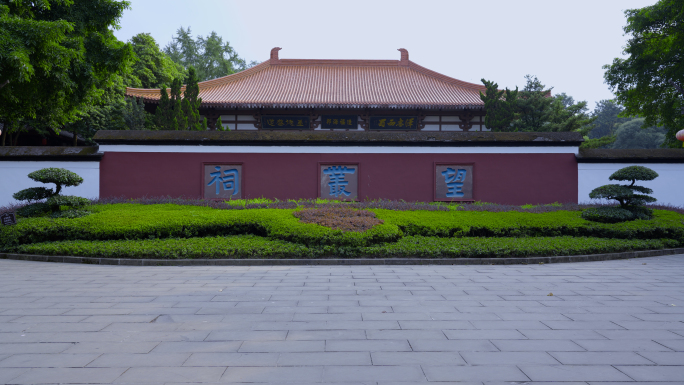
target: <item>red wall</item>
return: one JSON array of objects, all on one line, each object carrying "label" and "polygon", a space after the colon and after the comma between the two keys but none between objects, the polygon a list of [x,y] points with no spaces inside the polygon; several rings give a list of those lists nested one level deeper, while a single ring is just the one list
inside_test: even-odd
[{"label": "red wall", "polygon": [[314,198],[318,196],[318,162],[351,162],[359,164],[359,199],[386,199],[412,201],[433,201],[434,162],[474,163],[474,200],[516,205],[532,203],[577,202],[578,180],[577,162],[574,154],[253,154],[197,153],[142,153],[106,152],[101,162],[100,197],[182,196],[188,198],[201,198],[202,162],[243,163],[242,188],[244,198],[266,197],[279,199]]}]

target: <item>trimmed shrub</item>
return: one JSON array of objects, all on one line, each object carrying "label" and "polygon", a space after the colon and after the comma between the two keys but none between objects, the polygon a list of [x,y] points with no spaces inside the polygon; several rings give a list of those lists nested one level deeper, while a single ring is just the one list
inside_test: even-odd
[{"label": "trimmed shrub", "polygon": [[[13,194],[14,199],[29,202],[29,205],[23,207],[16,212],[20,217],[31,217],[40,216],[50,212],[52,217],[57,218],[57,217],[72,218],[78,217],[71,214],[63,215],[59,215],[62,206],[73,209],[85,206],[90,204],[90,200],[84,198],[73,196],[63,196],[59,195],[63,186],[76,186],[81,184],[83,180],[80,176],[68,170],[59,168],[45,168],[28,174],[29,178],[42,183],[53,183],[57,186],[54,191],[50,189],[42,187],[34,187],[25,189]],[[86,212],[82,211],[77,215],[81,216]],[[45,199],[45,202],[38,202]]]},{"label": "trimmed shrub", "polygon": [[616,223],[628,221],[635,219],[633,213],[629,210],[618,207],[598,207],[588,209],[582,212],[582,218],[592,221],[606,223]]},{"label": "trimmed shrub", "polygon": [[68,170],[60,168],[47,168],[38,170],[28,174],[28,177],[36,181],[43,183],[53,183],[57,186],[53,195],[58,195],[61,191],[62,187],[77,186],[83,182],[83,178],[77,174]]},{"label": "trimmed shrub", "polygon": [[[652,211],[644,206],[647,203],[657,202],[656,198],[645,194],[653,194],[652,189],[641,186],[635,185],[637,180],[641,180],[646,181],[655,179],[658,175],[654,170],[641,166],[630,166],[621,169],[613,173],[609,178],[610,180],[627,181],[631,181],[631,184],[627,185],[610,184],[598,187],[591,191],[589,195],[591,199],[609,199],[618,201],[620,205],[621,209],[630,211],[632,215],[626,216],[625,214],[615,210],[590,211],[584,218],[590,220],[595,220],[589,218],[599,218],[602,223],[609,219],[612,223],[637,219],[651,219],[653,214]],[[619,220],[621,217],[626,219]]]}]

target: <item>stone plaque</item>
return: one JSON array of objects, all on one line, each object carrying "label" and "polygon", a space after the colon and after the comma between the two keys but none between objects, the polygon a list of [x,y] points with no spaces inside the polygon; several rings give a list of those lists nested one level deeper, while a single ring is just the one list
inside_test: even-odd
[{"label": "stone plaque", "polygon": [[435,200],[440,201],[457,201],[461,200],[466,201],[473,200],[473,165],[436,165],[436,173]]},{"label": "stone plaque", "polygon": [[1,215],[0,216],[0,223],[2,223],[2,225],[16,225],[16,220],[15,213],[6,212]]},{"label": "stone plaque", "polygon": [[358,197],[358,165],[320,165],[320,198],[326,199],[345,200],[356,200]]},{"label": "stone plaque", "polygon": [[209,165],[205,164],[204,169],[203,183],[204,199],[242,199],[242,165],[223,165],[213,164]]}]

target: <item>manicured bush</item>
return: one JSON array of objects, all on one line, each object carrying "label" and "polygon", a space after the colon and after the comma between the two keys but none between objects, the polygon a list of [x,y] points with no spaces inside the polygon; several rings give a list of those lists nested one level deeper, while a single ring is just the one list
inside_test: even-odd
[{"label": "manicured bush", "polygon": [[655,179],[658,175],[654,170],[641,166],[629,166],[616,171],[609,178],[609,180],[628,181],[632,184],[626,185],[611,184],[602,186],[593,189],[589,195],[593,199],[606,199],[618,201],[621,209],[629,211],[632,215],[627,215],[622,211],[605,209],[597,211],[595,210],[588,210],[583,214],[583,218],[590,220],[598,219],[599,222],[614,223],[638,219],[651,219],[653,214],[652,210],[643,205],[657,201],[656,198],[646,195],[653,193],[652,189],[646,187],[635,185],[637,180],[647,181]]},{"label": "manicured bush", "polygon": [[634,214],[629,210],[618,207],[598,207],[588,209],[582,213],[582,218],[592,221],[606,223],[616,223],[634,220]]},{"label": "manicured bush", "polygon": [[[57,186],[54,191],[50,189],[42,187],[34,187],[25,189],[13,194],[13,198],[20,201],[27,201],[29,204],[16,211],[20,217],[31,217],[40,216],[50,212],[53,217],[74,217],[67,215],[62,216],[59,213],[62,207],[69,209],[75,209],[91,204],[88,199],[72,196],[63,196],[59,195],[64,186],[79,186],[84,180],[78,175],[68,170],[60,168],[45,168],[28,174],[28,177],[36,181],[44,183],[53,183]],[[86,213],[81,210],[81,214]],[[45,202],[39,202],[45,199]]]}]

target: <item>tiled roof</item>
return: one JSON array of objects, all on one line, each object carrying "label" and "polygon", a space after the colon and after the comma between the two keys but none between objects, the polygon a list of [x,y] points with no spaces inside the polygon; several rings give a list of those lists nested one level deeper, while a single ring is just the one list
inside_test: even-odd
[{"label": "tiled roof", "polygon": [[[199,83],[202,105],[223,108],[370,108],[480,109],[484,106],[479,96],[479,91],[485,91],[485,87],[451,78],[425,68],[408,60],[408,52],[402,48],[401,60],[320,60],[278,59],[278,48],[273,48],[271,59],[251,68],[235,74]],[[160,96],[159,89],[145,89],[127,88],[126,95],[144,98],[147,102],[157,102]]]}]

